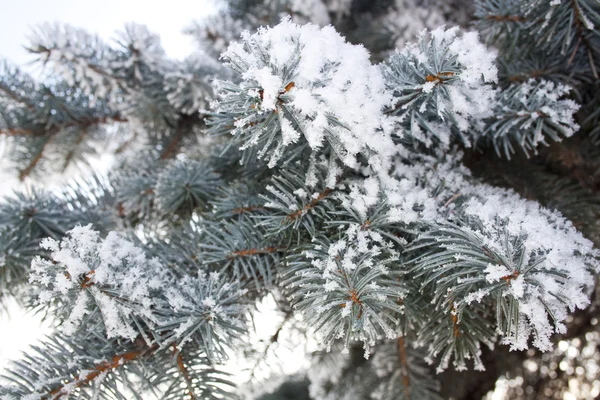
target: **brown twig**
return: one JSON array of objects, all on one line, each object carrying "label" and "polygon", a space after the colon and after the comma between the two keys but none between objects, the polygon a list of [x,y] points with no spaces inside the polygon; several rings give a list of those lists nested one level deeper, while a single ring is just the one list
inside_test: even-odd
[{"label": "brown twig", "polygon": [[29,176],[35,167],[36,167],[43,156],[44,151],[46,147],[51,141],[54,136],[50,135],[43,144],[36,155],[32,158],[27,166],[20,172],[19,177],[20,181],[22,181]]},{"label": "brown twig", "polygon": [[11,135],[15,136],[24,135],[30,135],[34,133],[33,131],[27,129],[17,128],[8,128],[6,129],[0,129],[0,135]]},{"label": "brown twig", "polygon": [[198,115],[187,115],[181,117],[177,122],[175,133],[168,146],[165,148],[160,156],[160,160],[165,160],[170,158],[175,155],[180,143],[184,136],[186,132],[191,131],[195,124],[201,121],[201,117]]},{"label": "brown twig", "polygon": [[160,156],[160,159],[163,160],[167,159],[174,155],[183,136],[183,128],[180,124],[176,130],[175,134],[173,138],[165,149]]},{"label": "brown twig", "polygon": [[193,388],[191,384],[191,380],[189,372],[184,363],[183,357],[181,351],[178,349],[176,344],[173,344],[173,351],[176,356],[176,360],[177,366],[179,370],[184,378],[186,382],[187,390],[191,400],[196,400],[196,396],[194,394]]},{"label": "brown twig", "polygon": [[118,368],[131,361],[135,360],[144,355],[157,349],[159,347],[155,345],[149,348],[139,349],[113,356],[111,360],[100,363],[95,366],[93,370],[81,376],[76,376],[73,381],[62,384],[49,392],[43,399],[48,399],[55,400],[60,398],[69,394],[71,389],[81,387],[89,383],[104,373]]},{"label": "brown twig", "polygon": [[319,202],[326,197],[331,193],[331,188],[327,188],[322,192],[314,199],[308,204],[302,208],[288,215],[285,220],[289,222],[292,222],[301,216],[306,212],[316,206],[318,202]]},{"label": "brown twig", "polygon": [[[363,304],[359,296],[356,291],[356,289],[352,289],[348,298],[348,300],[357,305],[359,309],[358,316],[357,314],[357,319],[360,319],[362,315],[363,311]],[[341,308],[345,308],[347,303],[343,303],[339,305]],[[345,273],[343,273],[343,275],[346,280],[349,286],[349,282],[347,277]]]},{"label": "brown twig", "polygon": [[426,77],[426,81],[429,82],[435,82],[436,85],[444,83],[445,81],[446,80],[455,75],[454,74],[453,72],[440,72],[435,75],[427,75]]},{"label": "brown twig", "polygon": [[453,302],[451,305],[451,318],[453,326],[453,334],[455,338],[459,338],[460,334],[458,319],[457,313]]},{"label": "brown twig", "polygon": [[571,0],[571,6],[574,11],[574,20],[576,27],[576,33],[578,37],[578,41],[576,45],[575,49],[571,58],[573,58],[581,42],[586,46],[589,60],[593,75],[595,79],[599,78],[598,72],[597,72],[593,57],[590,53],[594,51],[594,46],[592,46],[583,31],[584,27],[583,15],[576,0]]},{"label": "brown twig", "polygon": [[258,367],[261,361],[264,360],[268,353],[268,352],[273,345],[278,342],[279,336],[284,327],[293,315],[293,312],[286,312],[283,321],[279,324],[278,328],[274,334],[270,338],[269,342],[262,353],[257,359],[254,365],[251,370],[250,379],[254,378]]},{"label": "brown twig", "polygon": [[517,278],[520,276],[520,273],[516,270],[512,272],[514,273],[501,277],[501,279],[508,283]]},{"label": "brown twig", "polygon": [[48,130],[41,123],[39,129],[8,128],[4,129],[0,129],[0,134],[11,135],[29,135],[34,136],[53,135],[64,129],[73,128],[71,127],[81,126],[86,129],[93,125],[97,125],[115,122],[128,122],[127,118],[116,115],[114,116],[107,116],[90,118],[82,120],[77,120],[77,123],[69,123],[54,127]]},{"label": "brown twig", "polygon": [[521,73],[517,75],[513,75],[508,77],[508,80],[512,82],[522,82],[527,80],[531,78],[537,78],[542,77],[555,72],[558,70],[554,69],[541,69],[539,70],[535,70],[525,73]]},{"label": "brown twig", "polygon": [[84,278],[80,285],[81,288],[84,289],[92,286],[96,283],[91,281],[95,273],[95,271],[94,269],[85,274]]},{"label": "brown twig", "polygon": [[247,212],[251,212],[260,210],[264,210],[267,208],[263,206],[248,206],[246,207],[240,207],[232,210],[231,212],[234,214],[242,214]]},{"label": "brown twig", "polygon": [[518,22],[523,22],[527,20],[525,17],[514,15],[488,15],[484,17],[484,19],[489,20],[497,21]]},{"label": "brown twig", "polygon": [[410,378],[408,372],[408,365],[405,345],[404,338],[405,337],[401,336],[397,338],[400,361],[401,365],[405,399],[410,400]]},{"label": "brown twig", "polygon": [[74,156],[78,146],[81,144],[84,138],[87,134],[87,130],[88,129],[84,128],[80,131],[80,133],[75,142],[73,147],[72,148],[68,153],[65,158],[65,161],[63,167],[63,171],[66,170],[66,169]]},{"label": "brown twig", "polygon": [[271,254],[279,251],[286,248],[281,246],[275,247],[268,247],[260,249],[254,248],[250,249],[246,249],[234,251],[231,254],[231,255],[227,258],[231,260],[237,257],[243,257],[255,255],[260,254]]},{"label": "brown twig", "polygon": [[443,207],[447,207],[462,195],[459,193],[457,193],[451,197],[444,205]]}]

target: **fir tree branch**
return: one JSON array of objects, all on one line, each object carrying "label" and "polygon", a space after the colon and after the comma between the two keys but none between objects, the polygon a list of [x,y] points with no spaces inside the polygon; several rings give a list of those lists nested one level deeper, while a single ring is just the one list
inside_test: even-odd
[{"label": "fir tree branch", "polygon": [[172,136],[168,146],[164,149],[160,156],[160,160],[165,160],[171,158],[176,152],[179,146],[179,144],[182,139],[184,134],[182,125],[178,125],[177,130],[176,128],[175,132]]},{"label": "fir tree branch", "polygon": [[119,354],[115,355],[112,359],[96,364],[95,369],[80,376],[76,376],[72,381],[62,384],[51,390],[45,398],[48,399],[55,400],[69,395],[70,391],[74,388],[80,388],[90,383],[95,379],[104,373],[112,371],[153,352],[159,348],[157,344],[150,347],[146,347]]},{"label": "fir tree branch", "polygon": [[34,131],[28,129],[16,128],[0,128],[0,135],[15,136],[29,135],[33,135]]},{"label": "fir tree branch", "polygon": [[87,133],[87,128],[83,128],[78,135],[76,140],[72,147],[69,151],[65,157],[65,159],[63,165],[63,171],[66,170],[66,169],[75,155],[77,148],[83,141],[88,132]]},{"label": "fir tree branch", "polygon": [[129,119],[118,114],[109,116],[103,116],[88,118],[78,119],[74,122],[54,126],[50,129],[47,129],[43,126],[36,127],[36,129],[13,128],[0,128],[0,134],[11,135],[29,135],[34,136],[53,135],[65,129],[79,127],[86,129],[95,125],[100,125],[114,123],[127,123]]},{"label": "fir tree branch", "polygon": [[583,20],[582,12],[578,3],[578,0],[570,0],[570,6],[572,7],[577,37],[578,35],[578,42],[576,46],[573,51],[573,54],[570,58],[568,64],[570,65],[574,56],[577,50],[581,41],[586,48],[589,60],[593,75],[595,79],[600,79],[597,71],[592,53],[597,52],[596,47],[591,44],[587,36],[584,31],[585,24]]},{"label": "fir tree branch", "polygon": [[173,157],[176,153],[180,146],[180,144],[185,135],[193,131],[194,126],[202,120],[202,117],[195,114],[191,115],[183,115],[177,120],[177,124],[173,135],[169,136],[169,143],[164,149],[161,154],[159,158],[161,160],[165,160]]},{"label": "fir tree branch", "polygon": [[534,70],[526,72],[522,72],[518,74],[514,75],[508,76],[508,81],[513,82],[524,82],[530,79],[535,79],[544,77],[559,71],[555,69],[541,69],[539,70]]},{"label": "fir tree branch", "polygon": [[250,206],[246,207],[239,207],[232,210],[231,211],[232,214],[236,214],[251,213],[255,211],[261,211],[266,210],[269,208],[262,206]]},{"label": "fir tree branch", "polygon": [[489,14],[482,18],[486,19],[484,20],[489,20],[507,22],[523,22],[528,20],[524,17],[519,15],[493,15]]}]

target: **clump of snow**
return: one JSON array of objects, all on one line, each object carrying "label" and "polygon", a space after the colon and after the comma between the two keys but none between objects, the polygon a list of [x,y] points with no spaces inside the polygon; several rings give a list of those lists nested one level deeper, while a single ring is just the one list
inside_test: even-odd
[{"label": "clump of snow", "polygon": [[477,217],[484,227],[483,233],[485,245],[501,254],[506,254],[503,236],[493,233],[498,221],[504,221],[503,228],[512,237],[519,237],[522,241],[522,250],[526,256],[522,265],[518,265],[514,270],[508,269],[504,266],[490,265],[483,271],[488,282],[496,282],[500,279],[507,281],[505,292],[518,302],[520,317],[518,332],[515,326],[513,332],[505,332],[504,342],[510,345],[512,349],[522,350],[528,348],[528,339],[531,334],[534,338],[533,345],[543,351],[552,349],[551,334],[565,332],[564,322],[570,312],[585,308],[589,303],[587,288],[594,281],[591,274],[592,266],[599,267],[593,258],[597,255],[592,243],[581,235],[572,224],[558,213],[542,208],[539,204],[522,199],[513,192],[479,184],[476,188],[476,195],[469,199],[464,210],[465,215]]},{"label": "clump of snow", "polygon": [[97,308],[101,314],[108,337],[122,337],[134,340],[138,333],[133,322],[133,318],[140,318],[149,323],[154,323],[155,319],[151,312],[154,302],[153,296],[164,283],[164,270],[157,259],[148,259],[142,250],[115,232],[110,232],[105,239],[101,239],[98,232],[92,230],[91,224],[86,226],[78,226],[69,231],[60,243],[50,238],[42,240],[41,246],[51,252],[50,259],[44,259],[38,256],[33,260],[30,281],[39,284],[42,288],[39,295],[39,303],[56,303],[62,310],[66,309],[65,305],[71,305],[71,310],[64,323],[63,331],[70,336],[78,329],[85,315],[91,314]]},{"label": "clump of snow", "polygon": [[[586,307],[589,303],[588,290],[593,281],[591,272],[600,270],[593,244],[581,235],[570,222],[557,212],[546,209],[535,202],[523,199],[513,191],[494,187],[476,182],[456,157],[448,157],[446,161],[422,156],[419,162],[407,162],[398,157],[392,176],[385,175],[346,182],[349,195],[338,195],[345,209],[350,209],[364,221],[369,212],[386,201],[386,218],[380,222],[433,227],[450,222],[461,228],[466,236],[473,239],[473,251],[481,253],[483,260],[487,258],[484,247],[499,255],[503,261],[489,259],[484,263],[479,262],[479,272],[460,277],[455,284],[462,289],[461,297],[453,300],[463,307],[495,300],[499,289],[503,300],[515,302],[518,306],[518,317],[510,324],[503,323],[497,327],[503,336],[502,341],[516,350],[527,349],[529,340],[533,336],[533,345],[543,351],[551,349],[551,335],[565,331],[564,323],[570,312]],[[470,254],[450,240],[440,240],[438,246],[453,254],[456,261],[469,260]],[[445,304],[450,293],[457,294],[445,286],[443,291],[435,295]],[[331,246],[332,254],[338,254],[344,242],[339,242]],[[337,286],[327,282],[324,292],[328,293]],[[364,250],[360,243],[354,242],[359,252]],[[346,266],[343,258],[334,262]],[[523,258],[514,258],[521,251]]]},{"label": "clump of snow", "polygon": [[270,167],[274,166],[293,143],[296,147],[299,138],[303,138],[314,152],[322,152],[325,146],[330,146],[337,157],[347,166],[358,167],[357,158],[359,154],[369,155],[369,163],[378,170],[394,151],[395,146],[383,129],[389,128],[389,123],[383,113],[383,108],[390,102],[380,70],[369,62],[369,54],[364,47],[347,43],[330,25],[323,28],[310,24],[300,26],[285,18],[281,23],[272,28],[261,28],[254,34],[244,32],[241,43],[232,43],[222,57],[243,78],[238,87],[232,90],[229,85],[217,82],[217,90],[223,88],[214,104],[215,112],[236,115],[234,135],[243,135],[248,138],[242,149],[262,144],[261,156],[268,154]]}]

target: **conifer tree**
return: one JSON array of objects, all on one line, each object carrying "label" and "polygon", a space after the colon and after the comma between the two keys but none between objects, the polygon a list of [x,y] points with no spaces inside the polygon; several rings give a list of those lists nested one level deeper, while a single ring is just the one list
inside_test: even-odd
[{"label": "conifer tree", "polygon": [[[600,6],[596,0],[451,1],[381,0],[230,0],[218,13],[185,29],[198,43],[199,50],[181,62],[167,58],[156,36],[140,25],[128,25],[110,44],[81,29],[58,25],[39,26],[27,47],[45,69],[44,79],[36,80],[6,60],[0,66],[0,139],[5,149],[2,167],[30,186],[0,200],[0,305],[10,298],[54,323],[53,332],[6,368],[0,381],[1,400],[78,398],[201,399],[480,399],[502,375],[519,373],[525,362],[540,364],[561,338],[591,341],[596,327],[599,224],[600,86]],[[272,364],[286,344],[306,351],[301,366],[291,376]],[[259,309],[269,299],[279,314],[269,337],[256,338]],[[532,378],[541,399],[552,386],[558,396],[566,388],[540,375]],[[65,177],[61,188],[49,190],[42,185],[48,175]],[[114,159],[107,172],[93,169],[98,154]],[[251,366],[242,374],[230,365],[242,361]]]}]

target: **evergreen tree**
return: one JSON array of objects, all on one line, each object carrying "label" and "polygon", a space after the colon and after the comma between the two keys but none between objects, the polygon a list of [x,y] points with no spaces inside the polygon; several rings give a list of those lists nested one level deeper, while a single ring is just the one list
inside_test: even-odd
[{"label": "evergreen tree", "polygon": [[[70,26],[40,26],[27,48],[45,68],[45,79],[39,82],[5,60],[0,67],[0,139],[6,149],[2,166],[26,182],[42,183],[48,175],[68,176],[77,168],[86,172],[53,192],[39,187],[18,192],[0,201],[0,302],[12,298],[54,322],[56,331],[6,368],[0,387],[0,399],[106,398],[219,399],[242,397],[261,399],[480,399],[504,373],[521,374],[538,389],[528,398],[563,392],[566,379],[550,382],[551,374],[527,375],[522,369],[526,362],[540,365],[559,339],[598,340],[596,329],[599,224],[600,64],[600,4],[594,0],[453,1],[379,0],[231,0],[219,13],[186,29],[199,42],[199,50],[184,61],[168,60],[157,37],[142,26],[128,25],[112,45]],[[286,345],[306,350],[306,366],[291,376],[269,366]],[[256,339],[258,308],[270,298],[280,314],[270,337]],[[249,363],[249,382],[236,382],[227,359]],[[112,155],[115,161],[106,174],[91,167],[97,154]]]}]

